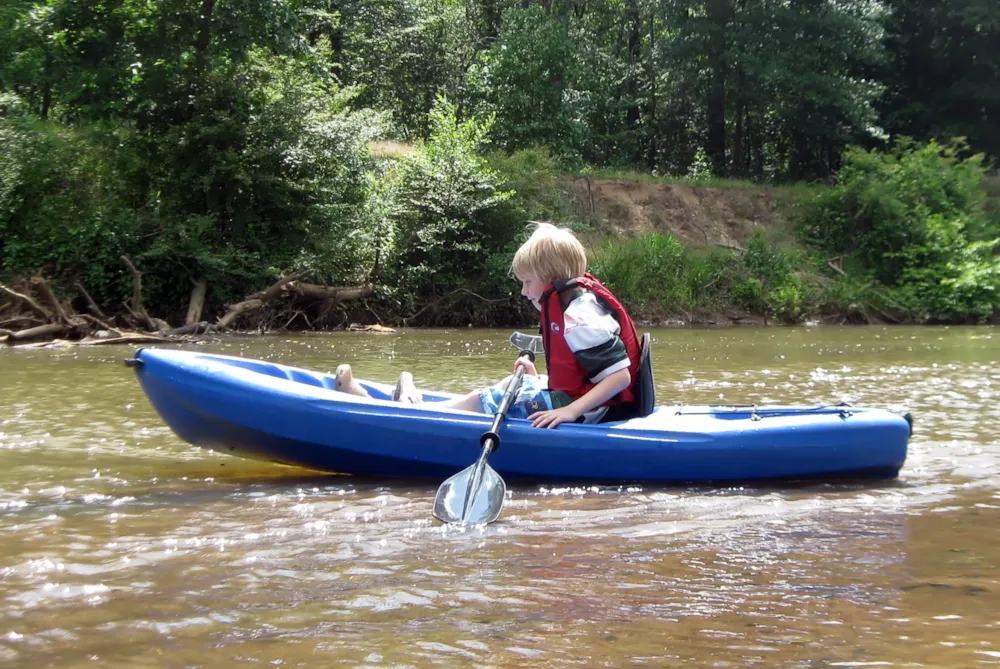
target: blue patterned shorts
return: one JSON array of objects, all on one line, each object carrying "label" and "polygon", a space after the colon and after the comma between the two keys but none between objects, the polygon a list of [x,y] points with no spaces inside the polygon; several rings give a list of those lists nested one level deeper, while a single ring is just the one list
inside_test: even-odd
[{"label": "blue patterned shorts", "polygon": [[[548,379],[546,375],[531,376],[524,375],[520,387],[512,402],[507,414],[509,418],[526,419],[531,414],[565,406],[573,400],[567,393],[560,391],[551,391],[547,389]],[[495,414],[503,397],[505,390],[504,382],[502,381],[488,388],[484,388],[479,391],[479,397],[483,412],[487,414]]]}]

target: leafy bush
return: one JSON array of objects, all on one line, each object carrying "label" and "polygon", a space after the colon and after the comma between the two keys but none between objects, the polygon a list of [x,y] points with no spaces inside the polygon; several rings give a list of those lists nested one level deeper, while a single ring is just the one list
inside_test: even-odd
[{"label": "leafy bush", "polygon": [[211,83],[192,99],[188,118],[167,124],[138,127],[111,122],[96,125],[58,126],[10,111],[0,118],[0,151],[11,158],[0,172],[0,270],[8,275],[41,272],[65,283],[81,279],[98,299],[114,305],[130,284],[118,256],[128,253],[144,274],[144,298],[168,319],[181,315],[195,278],[207,278],[213,303],[237,300],[291,269],[312,269],[315,280],[333,283],[359,281],[373,267],[376,250],[386,243],[380,221],[369,215],[365,206],[373,192],[371,157],[366,144],[380,133],[383,120],[373,112],[349,110],[352,92],[334,90],[303,63],[255,52],[251,60],[220,66],[205,77]]},{"label": "leafy bush", "polygon": [[823,250],[844,256],[893,292],[918,320],[986,320],[1000,305],[1000,276],[994,249],[1000,242],[1000,229],[984,212],[982,155],[959,159],[963,147],[959,142],[943,147],[933,142],[921,146],[905,142],[889,153],[849,151],[835,187],[822,195],[806,210],[802,223],[803,233]]},{"label": "leafy bush", "polygon": [[[362,212],[367,193],[366,172],[372,161],[366,144],[380,132],[380,118],[370,113],[348,111],[352,91],[332,91],[302,63],[258,53],[248,62],[219,67],[209,75],[212,84],[194,101],[191,119],[144,135],[136,144],[147,170],[137,176],[150,182],[149,224],[153,229],[153,242],[139,259],[155,274],[207,279],[219,301],[237,299],[291,268],[312,269],[316,280],[345,282],[371,266],[370,239],[363,238]],[[172,281],[178,293],[160,296],[165,301],[176,303],[191,290],[189,281]]]},{"label": "leafy bush", "polygon": [[419,145],[413,153],[395,162],[388,170],[382,198],[393,227],[393,272],[389,282],[417,301],[462,285],[483,274],[488,254],[503,249],[516,234],[509,217],[497,215],[497,209],[513,196],[510,191],[502,190],[501,176],[487,164],[479,151],[487,142],[492,119],[458,121],[455,106],[441,98],[431,114],[432,132],[428,141]]},{"label": "leafy bush", "polygon": [[687,278],[689,266],[689,252],[674,236],[667,234],[651,234],[624,240],[611,240],[594,252],[591,262],[592,270],[631,310],[658,312],[662,314],[669,314],[687,311],[690,305],[690,294]]},{"label": "leafy bush", "polygon": [[90,288],[99,299],[111,300],[117,298],[116,281],[123,270],[118,256],[130,252],[137,242],[134,213],[129,206],[128,194],[120,191],[120,174],[114,140],[106,131],[87,128],[60,127],[11,110],[6,117],[0,117],[0,151],[5,157],[0,173],[0,278],[42,273],[64,285],[79,281]]},{"label": "leafy bush", "polygon": [[522,225],[529,220],[560,220],[565,217],[566,207],[560,197],[559,186],[559,167],[548,148],[537,147],[515,151],[510,154],[502,152],[491,152],[487,156],[489,166],[499,174],[505,185],[514,193],[504,209],[515,221],[514,225]]}]

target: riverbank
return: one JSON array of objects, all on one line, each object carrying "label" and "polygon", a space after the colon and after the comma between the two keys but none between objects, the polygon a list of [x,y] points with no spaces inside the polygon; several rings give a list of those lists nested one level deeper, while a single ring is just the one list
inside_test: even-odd
[{"label": "riverbank", "polygon": [[[435,198],[441,177],[417,147],[403,149],[371,151],[391,187],[365,195],[372,206],[364,221],[344,222],[345,236],[318,232],[270,263],[247,249],[189,248],[191,240],[165,237],[156,249],[109,257],[103,244],[74,245],[74,261],[57,252],[70,241],[6,240],[0,247],[7,284],[0,284],[0,336],[10,343],[51,339],[119,338],[123,332],[166,337],[225,331],[339,330],[351,326],[531,327],[538,316],[520,296],[508,269],[526,220],[551,220],[573,228],[589,250],[591,270],[617,294],[639,323],[666,327],[828,323],[833,324],[1000,323],[1000,260],[993,251],[1000,226],[1000,179],[985,178],[977,160],[955,161],[952,149],[929,145],[886,154],[852,152],[837,184],[773,186],[718,180],[696,181],[625,172],[561,173],[547,151],[535,150],[479,158],[469,170],[491,177],[496,194],[475,226],[461,217],[442,219]],[[136,231],[108,239],[126,247]],[[426,189],[407,198],[412,180]],[[43,268],[19,276],[11,267]],[[75,230],[64,221],[59,234]]]}]

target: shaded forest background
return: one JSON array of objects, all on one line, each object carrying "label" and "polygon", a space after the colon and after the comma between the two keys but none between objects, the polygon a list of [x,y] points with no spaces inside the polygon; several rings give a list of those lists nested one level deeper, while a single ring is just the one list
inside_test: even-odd
[{"label": "shaded forest background", "polygon": [[[172,324],[183,321],[194,286],[207,286],[206,313],[215,314],[294,271],[323,286],[371,286],[362,301],[288,293],[277,306],[242,321],[248,327],[333,327],[350,320],[432,325],[524,323],[532,318],[506,271],[527,220],[550,219],[574,225],[591,249],[594,268],[645,320],[712,320],[980,322],[995,318],[1000,305],[999,216],[990,206],[990,174],[1000,150],[1000,6],[993,0],[584,0],[568,1],[439,0],[5,0],[0,15],[0,282],[42,274],[70,299],[79,285],[104,309],[114,311],[132,291],[132,278],[119,258],[127,255],[142,272],[145,305]],[[712,200],[754,186],[778,201],[773,221],[741,218],[742,232],[693,244],[670,222],[638,229],[593,201],[593,180],[693,184]]]}]

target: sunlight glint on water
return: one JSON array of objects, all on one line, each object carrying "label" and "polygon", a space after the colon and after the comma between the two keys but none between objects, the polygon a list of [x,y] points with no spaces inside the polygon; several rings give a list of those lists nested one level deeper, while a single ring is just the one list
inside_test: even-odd
[{"label": "sunlight glint on water", "polygon": [[[131,351],[105,348],[47,351],[0,350],[0,660],[7,666],[324,666],[668,666],[685,662],[706,666],[974,666],[1000,664],[1000,393],[1000,333],[990,328],[775,328],[654,331],[654,360],[661,402],[852,403],[914,413],[917,427],[907,463],[898,482],[753,488],[661,488],[645,486],[513,486],[500,523],[484,528],[446,528],[430,519],[436,481],[403,483],[326,476],[223,456],[183,444],[159,421],[121,360]],[[405,367],[421,386],[461,392],[508,373],[515,354],[502,331],[438,330],[383,337],[343,334],[230,339],[202,345],[202,350],[253,357],[326,371],[347,360],[363,378],[391,381]]]}]

